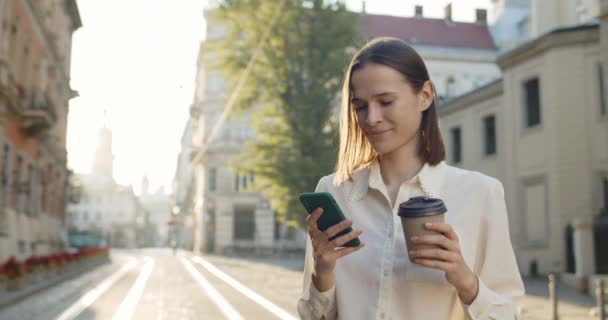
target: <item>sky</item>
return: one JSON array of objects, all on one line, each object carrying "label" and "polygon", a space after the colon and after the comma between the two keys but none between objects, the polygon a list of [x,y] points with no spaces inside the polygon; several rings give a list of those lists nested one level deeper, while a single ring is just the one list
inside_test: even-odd
[{"label": "sky", "polygon": [[78,97],[71,100],[68,122],[68,143],[69,166],[79,173],[89,173],[93,163],[98,131],[105,123],[113,131],[114,178],[123,185],[134,185],[137,191],[144,175],[149,176],[151,191],[163,185],[168,189],[174,175],[181,136],[193,98],[196,61],[199,45],[204,36],[203,1],[197,0],[78,0],[78,4],[83,26],[73,34],[71,86],[80,93]]},{"label": "sky", "polygon": [[[196,65],[199,43],[204,40],[205,23],[203,13],[207,0],[77,0],[83,26],[73,34],[71,69],[71,85],[80,95],[70,101],[67,142],[69,167],[79,173],[89,173],[92,166],[99,129],[105,125],[113,131],[114,177],[119,184],[132,185],[138,193],[143,175],[148,177],[152,192],[162,185],[169,193],[174,175],[183,130],[194,95]],[[367,0],[365,10],[369,13],[413,16],[415,4],[424,4],[424,15],[430,17],[441,17],[447,0]],[[460,21],[474,21],[473,6],[486,6],[490,0],[452,0],[464,4],[454,9],[454,19]],[[362,0],[344,0],[352,11],[361,11]]]}]

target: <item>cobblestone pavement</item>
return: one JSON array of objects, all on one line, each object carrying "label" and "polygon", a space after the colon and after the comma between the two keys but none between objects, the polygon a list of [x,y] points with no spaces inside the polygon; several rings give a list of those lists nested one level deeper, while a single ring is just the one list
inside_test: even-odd
[{"label": "cobblestone pavement", "polygon": [[[298,258],[267,259],[259,258],[242,258],[208,255],[197,257],[183,251],[174,256],[169,250],[157,249],[134,251],[112,251],[112,263],[96,268],[90,272],[50,288],[0,310],[0,320],[80,319],[141,319],[152,320],[171,319],[297,319],[296,305],[301,289],[303,261]],[[523,320],[550,320],[550,303],[547,297],[546,281],[542,279],[525,279],[528,294],[517,302]],[[589,315],[594,302],[590,297],[576,293],[564,286],[560,286],[560,320],[595,319]]]},{"label": "cobblestone pavement", "polygon": [[168,250],[152,249],[127,252],[113,250],[112,263],[95,269],[90,272],[38,293],[0,310],[0,320],[85,319],[169,319],[296,319],[295,302],[299,294],[300,272],[272,262],[246,260],[211,256],[197,262],[191,254],[179,253],[176,257]]}]

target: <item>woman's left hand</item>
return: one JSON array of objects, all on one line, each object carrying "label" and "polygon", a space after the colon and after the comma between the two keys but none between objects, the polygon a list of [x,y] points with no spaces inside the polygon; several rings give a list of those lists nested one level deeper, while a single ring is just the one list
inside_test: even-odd
[{"label": "woman's left hand", "polygon": [[435,269],[441,270],[445,272],[446,280],[457,289],[460,298],[463,304],[470,305],[475,299],[479,289],[478,279],[465,262],[461,253],[458,237],[450,225],[442,223],[428,223],[424,226],[429,230],[435,231],[441,234],[434,234],[424,235],[418,238],[413,236],[412,243],[419,244],[436,245],[440,248],[422,249],[414,251],[410,251],[410,254],[418,264]]}]

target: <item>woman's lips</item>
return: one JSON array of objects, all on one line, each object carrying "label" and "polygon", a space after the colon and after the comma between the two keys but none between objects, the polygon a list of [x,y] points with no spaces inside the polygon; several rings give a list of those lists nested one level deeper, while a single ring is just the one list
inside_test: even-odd
[{"label": "woman's lips", "polygon": [[368,132],[368,136],[371,138],[375,139],[379,138],[385,133],[389,131],[390,130],[385,130],[381,131],[372,131]]}]

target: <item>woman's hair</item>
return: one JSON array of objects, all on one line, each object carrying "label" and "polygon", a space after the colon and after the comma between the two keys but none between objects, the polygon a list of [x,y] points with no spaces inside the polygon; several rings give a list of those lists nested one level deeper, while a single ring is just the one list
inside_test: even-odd
[{"label": "woman's hair", "polygon": [[[355,54],[345,75],[342,93],[342,99],[340,115],[340,143],[334,183],[338,185],[351,178],[354,171],[370,163],[379,155],[372,147],[357,124],[355,111],[351,104],[352,96],[351,77],[354,72],[371,63],[385,65],[401,73],[405,81],[410,84],[415,93],[419,93],[430,78],[424,62],[417,52],[403,41],[395,38],[378,38],[369,42]],[[445,159],[445,149],[439,128],[436,107],[436,93],[429,108],[423,112],[420,126],[418,155],[422,161],[431,165],[436,165]]]}]

